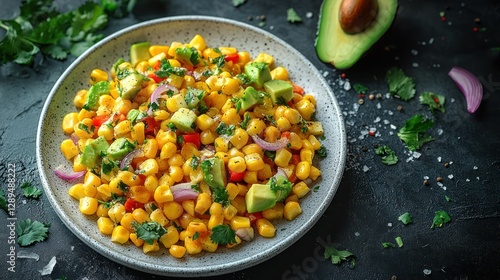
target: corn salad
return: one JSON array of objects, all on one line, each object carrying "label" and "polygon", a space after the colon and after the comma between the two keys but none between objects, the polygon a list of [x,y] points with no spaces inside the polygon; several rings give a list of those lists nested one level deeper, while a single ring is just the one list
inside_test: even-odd
[{"label": "corn salad", "polygon": [[100,232],[118,244],[133,244],[147,253],[158,251],[164,246],[175,259],[204,252],[215,252],[220,245],[230,248],[251,240],[257,235],[272,239],[277,233],[273,221],[282,219],[293,220],[302,213],[300,200],[309,193],[311,182],[321,176],[321,170],[314,166],[315,157],[325,156],[325,148],[322,144],[323,130],[320,122],[315,119],[316,99],[291,81],[286,68],[276,65],[272,55],[263,52],[253,58],[249,52],[230,47],[209,47],[201,35],[195,35],[189,43],[173,42],[169,45],[154,45],[146,41],[132,45],[130,60],[119,59],[110,69],[94,69],[90,74],[90,88],[79,90],[74,97],[75,112],[68,113],[62,121],[62,129],[69,137],[60,144],[61,152],[72,165],[74,172],[86,172],[82,181],[72,185],[67,193],[79,202],[80,213],[97,218],[97,226]]}]

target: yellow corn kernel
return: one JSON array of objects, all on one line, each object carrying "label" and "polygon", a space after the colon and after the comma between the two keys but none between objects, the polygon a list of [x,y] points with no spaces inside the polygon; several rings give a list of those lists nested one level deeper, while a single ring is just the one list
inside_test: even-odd
[{"label": "yellow corn kernel", "polygon": [[302,149],[307,149],[314,150],[314,148],[310,141],[307,139],[303,139],[301,140],[302,144]]},{"label": "yellow corn kernel", "polygon": [[214,119],[209,116],[205,114],[202,114],[197,117],[196,122],[197,127],[201,130],[204,131],[210,128],[215,123]]},{"label": "yellow corn kernel", "polygon": [[108,74],[108,73],[103,70],[99,69],[95,68],[97,69],[93,69],[90,75],[90,78],[91,84],[94,84],[101,81],[106,81],[109,79]]},{"label": "yellow corn kernel", "polygon": [[289,79],[289,75],[287,70],[285,67],[279,66],[275,68],[270,72],[273,80],[281,80],[285,81]]},{"label": "yellow corn kernel", "polygon": [[97,194],[97,189],[96,185],[90,184],[88,184],[84,183],[83,185],[85,196],[90,197],[91,197],[95,198]]},{"label": "yellow corn kernel", "polygon": [[195,215],[195,204],[194,200],[185,200],[181,202],[182,206],[183,210],[193,216]]},{"label": "yellow corn kernel", "polygon": [[212,91],[212,89],[210,89],[208,90],[212,92],[211,93],[205,97],[205,99],[207,106],[216,108],[216,109],[220,111],[228,99],[228,96],[223,94],[219,94],[219,92],[217,91]]},{"label": "yellow corn kernel", "polygon": [[295,184],[292,188],[292,193],[296,195],[299,199],[305,196],[310,190],[310,189],[305,182],[301,181],[301,182]]},{"label": "yellow corn kernel", "polygon": [[292,158],[292,153],[290,152],[286,149],[281,149],[277,151],[276,150],[276,155],[274,161],[278,167],[285,167],[289,165],[289,163]]},{"label": "yellow corn kernel", "polygon": [[149,218],[153,221],[156,222],[161,225],[164,226],[167,224],[168,224],[169,220],[167,218],[164,214],[162,210],[158,208],[159,209],[156,209],[149,214]]},{"label": "yellow corn kernel", "polygon": [[209,210],[210,215],[215,215],[213,216],[219,215],[223,215],[223,208],[222,204],[218,203],[219,202],[215,202],[211,204]]},{"label": "yellow corn kernel", "polygon": [[179,94],[177,94],[167,99],[166,105],[169,112],[172,113],[176,112],[177,111],[182,108],[188,108],[188,106],[185,100],[183,95]]},{"label": "yellow corn kernel", "polygon": [[140,73],[142,73],[146,72],[148,68],[150,65],[148,64],[148,60],[144,60],[142,61],[141,61],[136,64],[134,69]]},{"label": "yellow corn kernel", "polygon": [[97,115],[95,111],[89,111],[85,109],[81,109],[78,113],[78,119],[81,121],[85,119],[90,119]]},{"label": "yellow corn kernel", "polygon": [[302,147],[302,140],[300,136],[296,133],[294,132],[290,132],[289,141],[289,148],[295,150],[300,150]]},{"label": "yellow corn kernel", "polygon": [[307,99],[303,99],[301,100],[295,104],[295,107],[303,118],[307,121],[309,121],[316,111],[315,107],[311,102],[311,101]]},{"label": "yellow corn kernel", "polygon": [[298,196],[294,194],[291,194],[286,198],[285,203],[287,203],[291,201],[299,202],[299,200]]},{"label": "yellow corn kernel", "polygon": [[113,110],[114,112],[118,112],[126,115],[132,108],[132,101],[123,99],[121,98],[117,98]]},{"label": "yellow corn kernel", "polygon": [[[227,125],[237,125],[241,122],[241,118],[240,116],[234,107],[224,108],[223,106],[222,111],[223,112],[224,112],[221,118],[221,121],[225,123]],[[226,104],[230,103],[232,107],[232,103],[229,99],[226,103]]]},{"label": "yellow corn kernel", "polygon": [[298,163],[296,167],[295,174],[299,180],[304,180],[309,177],[311,169],[311,165],[309,162],[305,161],[302,161]]},{"label": "yellow corn kernel", "polygon": [[222,47],[219,47],[220,52],[224,55],[235,54],[237,53],[237,49],[233,47],[226,47],[220,46]]},{"label": "yellow corn kernel", "polygon": [[124,214],[124,215],[120,220],[120,225],[126,228],[127,230],[132,231],[133,231],[132,223],[135,221],[133,216],[132,213],[128,212]]},{"label": "yellow corn kernel", "polygon": [[134,220],[141,224],[145,222],[151,221],[149,215],[145,210],[141,208],[137,208],[132,211],[132,214],[134,218]]},{"label": "yellow corn kernel", "polygon": [[224,78],[222,78],[218,76],[209,76],[206,80],[205,82],[208,86],[210,90],[210,91],[217,92],[221,89],[224,84],[225,81]]},{"label": "yellow corn kernel", "polygon": [[291,108],[287,108],[284,112],[284,117],[288,119],[291,124],[296,124],[302,121],[302,117],[300,113],[295,109]]},{"label": "yellow corn kernel", "polygon": [[316,136],[313,135],[309,135],[308,139],[312,146],[312,147],[315,151],[321,148],[322,144],[321,143],[316,137]]},{"label": "yellow corn kernel", "polygon": [[224,83],[221,89],[222,93],[227,95],[231,96],[237,92],[240,88],[240,84],[237,79],[231,78],[225,78]]},{"label": "yellow corn kernel", "polygon": [[162,52],[160,52],[153,56],[149,59],[147,61],[148,66],[153,67],[157,65],[160,60],[166,59],[166,53]]},{"label": "yellow corn kernel", "polygon": [[245,155],[245,161],[247,166],[247,170],[250,171],[258,171],[264,168],[264,163],[263,159],[259,153],[253,153],[251,154]]},{"label": "yellow corn kernel", "polygon": [[132,130],[131,132],[131,136],[132,140],[137,141],[141,146],[144,142],[145,138],[145,125],[143,122],[139,122],[134,125]]},{"label": "yellow corn kernel", "polygon": [[201,52],[205,50],[206,48],[206,44],[205,40],[202,35],[196,34],[191,40],[189,43],[189,45],[195,48],[199,51]]},{"label": "yellow corn kernel", "polygon": [[79,140],[91,138],[93,136],[95,128],[92,124],[92,120],[90,118],[86,118],[78,122],[74,127],[74,132],[77,137],[81,139]]},{"label": "yellow corn kernel", "polygon": [[156,188],[157,188],[158,184],[158,180],[156,176],[154,175],[148,175],[144,181],[144,186],[149,192],[153,193]]},{"label": "yellow corn kernel", "polygon": [[263,62],[267,63],[270,67],[273,65],[274,61],[274,57],[266,53],[262,52],[254,59],[254,61],[259,62]]},{"label": "yellow corn kernel", "polygon": [[237,156],[230,158],[228,162],[228,169],[236,173],[240,173],[245,171],[247,167],[244,158],[240,156]]},{"label": "yellow corn kernel", "polygon": [[152,138],[148,138],[148,139],[144,141],[144,143],[142,147],[143,152],[145,157],[150,158],[155,158],[158,151],[158,143],[156,139]]},{"label": "yellow corn kernel", "polygon": [[84,187],[82,183],[77,183],[69,188],[68,193],[70,196],[78,200],[79,200],[85,197]]},{"label": "yellow corn kernel", "polygon": [[207,238],[203,240],[202,247],[204,251],[210,252],[214,252],[216,251],[218,247],[218,243],[216,243],[212,242],[210,238]]},{"label": "yellow corn kernel", "polygon": [[79,154],[79,152],[78,148],[71,139],[66,139],[61,142],[60,148],[62,152],[66,159],[70,160],[71,159],[77,155]]},{"label": "yellow corn kernel", "polygon": [[230,142],[232,143],[235,148],[240,149],[247,144],[247,143],[249,139],[249,134],[243,128],[237,127],[239,128],[236,128],[232,137],[230,138]]},{"label": "yellow corn kernel", "polygon": [[189,236],[187,236],[184,240],[186,250],[188,254],[196,254],[200,253],[203,249],[203,245],[200,239],[193,240],[193,238]]},{"label": "yellow corn kernel", "polygon": [[168,219],[173,220],[178,218],[182,215],[183,211],[183,208],[181,204],[174,201],[167,201],[169,202],[165,202],[163,206],[163,212]]},{"label": "yellow corn kernel", "polygon": [[[176,49],[179,48],[183,47],[183,43],[174,41],[175,42],[172,42],[170,46],[167,54],[171,57],[175,57],[176,53]],[[180,65],[178,66],[173,66],[175,67],[179,67]]]},{"label": "yellow corn kernel", "polygon": [[120,225],[119,225],[115,227],[114,228],[112,232],[111,241],[117,243],[123,244],[127,242],[129,240],[130,232],[129,230],[128,230],[124,227]]},{"label": "yellow corn kernel", "polygon": [[200,193],[197,198],[195,206],[194,211],[199,214],[204,214],[210,207],[212,203],[211,197],[209,194],[205,193]]},{"label": "yellow corn kernel", "polygon": [[182,78],[184,78],[184,80],[181,87],[183,89],[190,88],[194,88],[195,86],[196,81],[192,76],[186,75]]},{"label": "yellow corn kernel", "polygon": [[98,217],[108,217],[108,215],[109,207],[108,207],[104,204],[99,204],[97,208],[96,215]]},{"label": "yellow corn kernel", "polygon": [[110,188],[108,184],[101,184],[101,185],[97,187],[97,197],[98,197],[103,201],[108,201],[111,197],[111,192]]},{"label": "yellow corn kernel", "polygon": [[126,213],[124,205],[120,203],[115,203],[108,211],[108,215],[111,220],[116,223],[120,222],[120,221],[125,214]]},{"label": "yellow corn kernel", "polygon": [[144,161],[139,165],[139,169],[142,175],[146,176],[152,175],[158,173],[159,167],[158,163],[157,162],[154,158],[149,158]]},{"label": "yellow corn kernel", "polygon": [[158,186],[171,186],[175,184],[175,181],[166,173],[165,173],[159,178],[158,182]]},{"label": "yellow corn kernel", "polygon": [[252,143],[244,146],[241,150],[242,151],[244,155],[252,154],[253,153],[257,153],[261,155],[263,154],[263,150],[262,149],[258,144]]},{"label": "yellow corn kernel", "polygon": [[166,248],[170,248],[176,244],[179,240],[179,233],[177,229],[173,226],[170,226],[166,228],[167,232],[163,235],[161,236],[159,240],[165,247]]},{"label": "yellow corn kernel", "polygon": [[63,131],[67,134],[70,134],[74,132],[74,127],[78,122],[78,113],[74,112],[73,112],[65,115],[62,122],[62,127]]},{"label": "yellow corn kernel", "polygon": [[247,183],[250,184],[258,183],[258,180],[257,171],[248,171],[248,169],[245,173],[243,180]]},{"label": "yellow corn kernel", "polygon": [[241,51],[237,53],[238,55],[238,64],[242,66],[243,66],[249,62],[251,61],[251,57],[249,53],[245,51]]},{"label": "yellow corn kernel", "polygon": [[184,82],[184,80],[183,76],[179,76],[174,74],[170,74],[168,80],[167,78],[168,83],[175,87],[179,89],[181,89],[182,86]]},{"label": "yellow corn kernel", "polygon": [[229,201],[233,200],[239,193],[239,189],[237,185],[233,183],[228,183],[226,186],[226,192],[228,193],[228,197]]},{"label": "yellow corn kernel", "polygon": [[166,110],[158,109],[153,112],[154,119],[159,122],[166,120],[170,117],[170,112],[169,114]]},{"label": "yellow corn kernel", "polygon": [[114,127],[114,133],[116,138],[123,136],[131,132],[131,123],[129,120],[125,120],[120,122]]},{"label": "yellow corn kernel", "polygon": [[81,90],[77,92],[73,100],[73,104],[74,104],[76,108],[81,109],[84,105],[87,99],[88,93],[88,91],[86,90]]},{"label": "yellow corn kernel", "polygon": [[300,154],[300,160],[302,161],[306,161],[310,164],[312,164],[313,156],[314,156],[313,151],[312,151],[309,149],[301,149]]},{"label": "yellow corn kernel", "polygon": [[271,238],[275,236],[276,229],[272,223],[268,220],[264,218],[263,218],[256,220],[256,225],[258,233],[262,236],[264,237]]},{"label": "yellow corn kernel", "polygon": [[158,251],[160,248],[157,240],[154,240],[152,244],[150,244],[146,242],[143,245],[143,253],[148,254],[146,253],[154,252]]},{"label": "yellow corn kernel", "polygon": [[284,214],[284,204],[280,202],[279,201],[276,205],[269,209],[262,211],[262,215],[265,219],[270,220],[275,220],[282,219]]},{"label": "yellow corn kernel", "polygon": [[89,197],[85,196],[79,200],[79,209],[81,213],[88,215],[92,215],[96,213],[98,205],[98,200],[92,197]]},{"label": "yellow corn kernel", "polygon": [[258,135],[264,131],[266,127],[266,124],[260,119],[251,119],[248,124],[246,129],[248,134],[251,135]]},{"label": "yellow corn kernel", "polygon": [[163,45],[151,45],[148,50],[151,56],[155,56],[161,53],[163,53],[168,54],[169,46]]},{"label": "yellow corn kernel", "polygon": [[158,203],[164,203],[173,201],[173,195],[168,185],[161,185],[157,187],[154,193],[154,200]]},{"label": "yellow corn kernel", "polygon": [[220,214],[218,215],[210,215],[210,217],[207,225],[208,229],[211,229],[218,225],[219,225],[223,224],[224,220],[224,214]]},{"label": "yellow corn kernel", "polygon": [[291,125],[290,121],[286,118],[285,117],[281,117],[276,120],[276,125],[278,129],[282,131],[286,131],[290,130],[291,126]]},{"label": "yellow corn kernel", "polygon": [[267,142],[271,142],[272,143],[276,142],[281,135],[281,131],[276,127],[272,126],[269,126],[265,128],[264,133],[264,138]]},{"label": "yellow corn kernel", "polygon": [[290,221],[294,219],[303,212],[302,211],[302,210],[299,203],[294,201],[290,201],[286,203],[284,207],[284,218]]},{"label": "yellow corn kernel", "polygon": [[280,106],[276,107],[274,114],[274,117],[276,120],[282,117],[284,117],[284,113],[287,108],[289,108],[288,106],[282,105],[278,105]]},{"label": "yellow corn kernel", "polygon": [[114,137],[114,130],[113,128],[106,125],[101,125],[98,130],[98,136],[102,136],[107,140],[109,141],[113,139]]},{"label": "yellow corn kernel", "polygon": [[226,206],[223,211],[224,213],[224,218],[227,220],[231,220],[235,217],[238,212],[237,208],[230,204],[231,205]]},{"label": "yellow corn kernel", "polygon": [[307,94],[308,95],[304,95],[303,98],[304,99],[309,100],[312,104],[312,105],[316,106],[317,105],[315,97],[313,95]]},{"label": "yellow corn kernel", "polygon": [[177,147],[174,143],[168,142],[162,146],[160,154],[160,159],[169,159],[176,155],[177,153]]},{"label": "yellow corn kernel", "polygon": [[97,221],[97,225],[100,232],[105,235],[111,235],[113,232],[114,226],[115,228],[114,223],[110,218],[106,217],[99,217]]},{"label": "yellow corn kernel", "polygon": [[231,205],[233,205],[237,210],[238,215],[243,215],[246,211],[246,206],[245,197],[243,196],[237,196],[231,201]]},{"label": "yellow corn kernel", "polygon": [[121,171],[117,174],[116,178],[120,180],[124,183],[129,186],[133,186],[138,185],[142,182],[141,181],[140,177],[136,174],[132,172],[128,171]]},{"label": "yellow corn kernel", "polygon": [[144,240],[139,238],[138,237],[136,233],[130,233],[129,238],[130,240],[135,246],[139,247],[143,246],[144,242]]},{"label": "yellow corn kernel", "polygon": [[169,249],[169,253],[174,257],[178,259],[183,258],[186,252],[186,250],[185,246],[179,245],[172,245]]},{"label": "yellow corn kernel", "polygon": [[238,156],[243,157],[246,155],[241,151],[238,149],[234,147],[232,148],[228,151],[228,154],[230,158]]},{"label": "yellow corn kernel", "polygon": [[229,148],[228,142],[225,138],[221,137],[217,137],[214,142],[215,146],[216,152],[228,152]]},{"label": "yellow corn kernel", "polygon": [[171,178],[176,182],[181,182],[184,178],[184,173],[181,166],[169,166],[168,173]]},{"label": "yellow corn kernel", "polygon": [[199,157],[201,154],[197,146],[193,143],[187,142],[183,144],[180,152],[181,158],[185,159],[183,160],[191,159],[194,157]]},{"label": "yellow corn kernel", "polygon": [[233,230],[236,230],[242,228],[247,228],[251,226],[250,223],[250,219],[247,217],[240,216],[236,216],[232,218],[230,222],[230,225]]},{"label": "yellow corn kernel", "polygon": [[265,164],[263,168],[261,170],[257,171],[257,178],[262,181],[264,181],[268,179],[273,176],[272,169],[270,165],[269,164]]},{"label": "yellow corn kernel", "polygon": [[310,171],[309,178],[314,181],[315,180],[320,176],[321,176],[321,170],[316,167],[312,165],[311,166]]}]

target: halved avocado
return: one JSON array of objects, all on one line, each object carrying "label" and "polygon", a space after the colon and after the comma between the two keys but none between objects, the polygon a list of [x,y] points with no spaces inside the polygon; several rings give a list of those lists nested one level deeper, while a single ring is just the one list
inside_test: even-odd
[{"label": "halved avocado", "polygon": [[317,38],[316,39],[315,46],[318,57],[323,62],[332,64],[336,69],[345,69],[349,68],[356,63],[371,46],[376,43],[389,28],[394,20],[397,10],[398,4],[398,0],[377,0],[378,10],[371,24],[362,31],[358,33],[348,33],[342,29],[339,19],[340,8],[341,4],[344,0],[324,0],[321,7]]}]

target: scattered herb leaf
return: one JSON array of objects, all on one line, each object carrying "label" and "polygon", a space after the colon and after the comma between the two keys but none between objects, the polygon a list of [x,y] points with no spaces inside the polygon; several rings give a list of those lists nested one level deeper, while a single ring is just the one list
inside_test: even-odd
[{"label": "scattered herb leaf", "polygon": [[233,244],[237,242],[236,240],[236,236],[235,232],[230,226],[226,224],[227,225],[218,225],[212,228],[212,233],[210,236],[211,241],[218,244],[222,245]]},{"label": "scattered herb leaf", "polygon": [[325,146],[323,145],[321,145],[319,149],[316,151],[315,155],[317,155],[321,158],[326,158],[327,156],[327,150]]},{"label": "scattered herb leaf", "polygon": [[411,215],[410,216],[409,212],[407,212],[403,214],[398,217],[398,220],[402,222],[405,226],[406,225],[413,222]]},{"label": "scattered herb leaf", "polygon": [[29,182],[23,182],[20,187],[23,191],[23,195],[28,198],[38,198],[42,193],[42,191],[36,187],[34,186]]},{"label": "scattered herb leaf", "polygon": [[293,23],[298,22],[302,22],[302,19],[295,10],[294,8],[289,8],[287,11],[287,21]]},{"label": "scattered herb leaf", "polygon": [[432,113],[434,110],[438,110],[442,112],[443,113],[445,113],[445,106],[444,108],[445,101],[445,97],[442,95],[436,94],[429,92],[424,92],[419,96],[419,100],[421,104],[426,105],[428,105]]},{"label": "scattered herb leaf", "polygon": [[385,248],[395,247],[396,245],[394,243],[388,242],[382,242],[381,245]]},{"label": "scattered herb leaf", "polygon": [[234,7],[238,7],[244,4],[245,2],[246,4],[246,0],[232,0],[232,3]]},{"label": "scattered herb leaf", "polygon": [[357,83],[353,85],[354,90],[359,94],[363,94],[367,93],[368,89],[367,87],[361,84]]},{"label": "scattered herb leaf", "polygon": [[393,165],[397,163],[398,162],[398,158],[396,155],[388,146],[384,145],[385,146],[381,146],[376,149],[376,154],[380,156],[381,156],[382,163],[388,165]]},{"label": "scattered herb leaf", "polygon": [[415,93],[415,83],[413,78],[406,76],[402,70],[398,68],[394,67],[389,69],[386,75],[386,80],[389,86],[389,90],[391,94],[399,97],[405,101],[409,100],[414,97]]},{"label": "scattered herb leaf", "polygon": [[403,245],[404,245],[401,237],[399,236],[395,238],[395,240],[399,248],[403,247]]},{"label": "scattered herb leaf", "polygon": [[447,202],[451,202],[452,200],[449,196],[445,195],[445,198]]},{"label": "scattered herb leaf", "polygon": [[346,250],[338,250],[335,248],[331,246],[326,246],[324,255],[325,259],[330,259],[333,265],[334,264],[338,265],[343,261],[351,261],[351,265],[353,269],[355,266],[355,255],[352,253]]},{"label": "scattered herb leaf", "polygon": [[40,242],[45,240],[48,235],[48,230],[50,226],[50,223],[42,223],[36,220],[26,219],[27,220],[22,220],[18,222],[16,232],[18,237],[17,241],[20,246],[28,246],[36,242]]},{"label": "scattered herb leaf", "polygon": [[137,238],[144,240],[147,244],[153,244],[155,240],[157,240],[168,231],[160,224],[154,221],[149,222],[145,222],[141,224],[136,221],[132,221],[132,227],[134,228],[136,235],[137,233]]},{"label": "scattered herb leaf", "polygon": [[443,210],[440,210],[435,212],[435,215],[433,219],[433,224],[432,222],[431,228],[437,227],[441,227],[446,223],[450,222],[451,221],[451,217],[450,216],[447,212]]},{"label": "scattered herb leaf", "polygon": [[401,128],[397,134],[400,139],[405,142],[409,150],[414,151],[420,149],[424,143],[434,140],[431,136],[425,134],[426,130],[434,126],[434,122],[430,119],[426,119],[423,115],[415,115],[410,119],[406,121],[405,125]]}]

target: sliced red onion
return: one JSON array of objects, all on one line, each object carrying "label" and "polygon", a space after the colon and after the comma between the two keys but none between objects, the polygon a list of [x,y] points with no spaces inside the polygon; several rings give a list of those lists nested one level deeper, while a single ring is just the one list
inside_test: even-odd
[{"label": "sliced red onion", "polygon": [[469,113],[473,113],[477,110],[480,105],[481,101],[483,97],[483,88],[481,83],[477,77],[468,71],[460,67],[455,66],[450,70],[448,74],[455,82],[464,95],[467,103],[467,110]]},{"label": "sliced red onion", "polygon": [[174,199],[174,201],[179,202],[181,202],[187,200],[192,200],[197,199],[198,195],[199,194],[195,191],[191,189],[184,189],[174,192],[172,192]]},{"label": "sliced red onion", "polygon": [[[151,95],[150,100],[150,104],[156,103],[158,106],[158,100],[161,94],[166,91],[171,90],[175,93],[173,94],[177,94],[178,92],[177,88],[169,84],[165,83],[156,88]],[[152,115],[153,111],[153,106],[149,106],[147,113],[148,115]]]},{"label": "sliced red onion", "polygon": [[175,185],[174,185],[170,187],[170,191],[171,189],[172,193],[174,193],[178,191],[185,190],[192,190],[192,184],[190,183],[180,183]]},{"label": "sliced red onion", "polygon": [[282,168],[278,167],[277,169],[277,173],[274,175],[275,177],[280,176],[284,176],[284,177],[288,178],[288,175],[287,174]]},{"label": "sliced red onion", "polygon": [[75,134],[77,133],[72,133],[70,136],[70,138],[75,145],[78,145],[79,137]]},{"label": "sliced red onion", "polygon": [[62,166],[59,166],[54,169],[54,171],[55,175],[64,180],[69,181],[81,178],[82,177],[86,174],[87,171],[73,172],[69,171],[71,172],[64,171]]},{"label": "sliced red onion", "polygon": [[120,169],[123,170],[123,169],[128,167],[134,158],[138,156],[142,153],[142,151],[141,149],[138,149],[134,150],[128,154],[121,160],[120,165]]},{"label": "sliced red onion", "polygon": [[250,136],[252,137],[253,141],[263,149],[265,150],[272,151],[276,151],[285,148],[289,142],[289,138],[283,137],[275,142],[273,143],[268,142],[255,135]]},{"label": "sliced red onion", "polygon": [[243,240],[246,241],[251,241],[254,237],[254,229],[251,227],[247,228],[241,228],[236,230],[235,234]]}]

